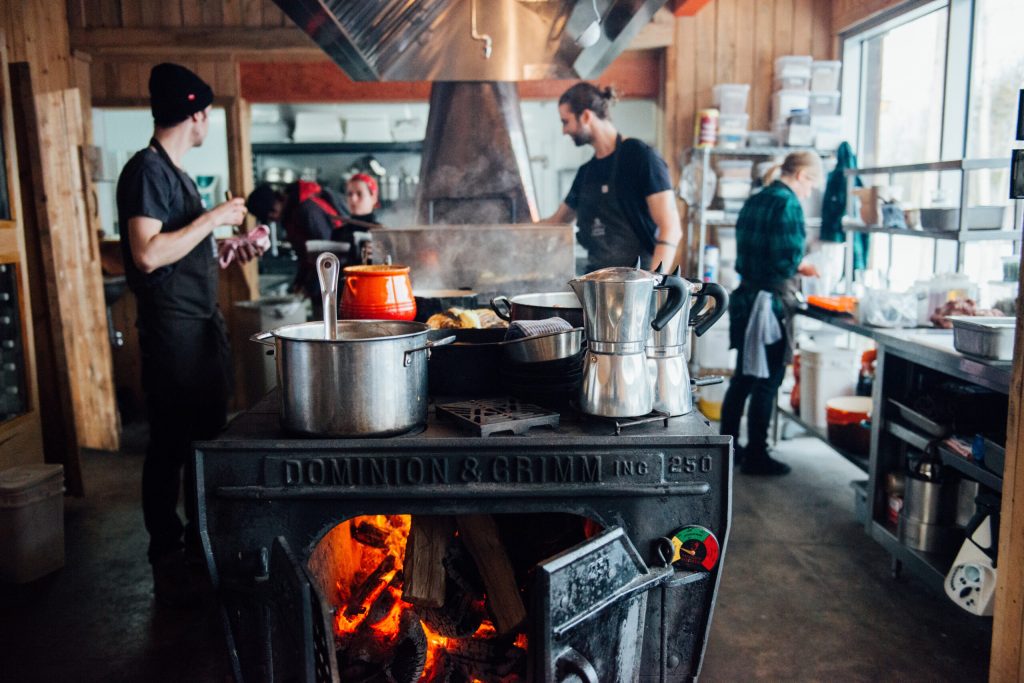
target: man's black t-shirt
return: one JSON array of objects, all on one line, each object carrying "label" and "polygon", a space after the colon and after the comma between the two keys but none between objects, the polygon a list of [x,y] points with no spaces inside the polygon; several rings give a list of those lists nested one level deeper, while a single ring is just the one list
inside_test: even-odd
[{"label": "man's black t-shirt", "polygon": [[139,299],[140,309],[147,315],[162,313],[185,317],[209,318],[217,309],[217,275],[216,244],[212,234],[202,241],[188,254],[177,262],[146,274],[136,266],[131,251],[128,223],[132,217],[149,217],[162,222],[161,232],[173,232],[186,226],[204,212],[197,188],[192,180],[182,171],[173,167],[151,148],[147,147],[134,155],[125,166],[119,178],[116,194],[123,260],[128,284]]},{"label": "man's black t-shirt", "polygon": [[[614,187],[618,201],[630,222],[639,229],[637,235],[651,252],[654,248],[657,226],[650,213],[646,198],[651,195],[672,188],[666,163],[652,148],[638,139],[631,138],[622,141],[614,153],[601,159],[595,157],[580,167],[564,203],[579,214],[579,199],[585,184],[594,187],[609,184]],[[621,155],[618,166],[618,177],[610,184],[615,155]]]}]

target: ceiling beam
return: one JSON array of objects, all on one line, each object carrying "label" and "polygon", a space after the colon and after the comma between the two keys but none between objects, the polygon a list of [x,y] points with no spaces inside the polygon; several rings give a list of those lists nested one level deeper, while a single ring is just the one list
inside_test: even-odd
[{"label": "ceiling beam", "polygon": [[223,55],[248,52],[279,55],[323,57],[323,52],[304,32],[294,27],[264,28],[225,28],[213,29],[199,28],[162,28],[158,29],[142,28],[104,28],[72,29],[70,33],[71,47],[93,55],[109,56],[145,53],[152,55],[175,54],[180,57],[184,52],[190,55]]}]

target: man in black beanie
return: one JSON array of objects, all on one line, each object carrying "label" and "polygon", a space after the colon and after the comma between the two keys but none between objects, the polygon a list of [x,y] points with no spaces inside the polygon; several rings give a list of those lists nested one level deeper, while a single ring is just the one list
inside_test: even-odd
[{"label": "man in black beanie", "polygon": [[[196,603],[201,594],[198,534],[193,522],[194,486],[188,481],[185,487],[189,525],[184,527],[176,511],[183,467],[191,454],[191,441],[212,438],[223,426],[233,380],[225,323],[217,305],[218,275],[217,247],[212,232],[219,225],[241,225],[246,213],[243,198],[232,199],[206,211],[195,184],[180,165],[186,152],[201,145],[207,136],[213,91],[200,77],[180,65],[164,63],[152,68],[149,85],[154,131],[148,147],[135,154],[122,170],[116,189],[122,251],[129,286],[137,297],[143,385],[151,434],[143,468],[142,499],[145,524],[150,536],[148,556],[153,567],[155,596],[160,604],[177,606]],[[243,263],[260,254],[254,247],[245,244],[237,254]]]}]

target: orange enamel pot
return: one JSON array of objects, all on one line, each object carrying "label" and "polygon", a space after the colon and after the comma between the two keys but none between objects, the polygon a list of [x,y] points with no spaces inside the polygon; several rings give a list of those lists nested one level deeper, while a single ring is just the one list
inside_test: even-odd
[{"label": "orange enamel pot", "polygon": [[344,319],[373,319],[414,320],[416,313],[416,304],[412,289],[408,266],[392,265],[357,265],[345,267],[343,271],[345,278],[340,305],[340,317]]}]

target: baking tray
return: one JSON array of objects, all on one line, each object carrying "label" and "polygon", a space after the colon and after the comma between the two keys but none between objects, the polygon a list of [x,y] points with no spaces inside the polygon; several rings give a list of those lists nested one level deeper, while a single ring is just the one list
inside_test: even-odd
[{"label": "baking tray", "polygon": [[1008,361],[1012,359],[1016,322],[1016,317],[952,316],[947,317],[953,323],[954,339],[954,348],[960,352],[992,360]]},{"label": "baking tray", "polygon": [[949,426],[943,425],[934,421],[920,413],[897,401],[891,398],[887,400],[898,411],[900,415],[906,422],[931,436],[938,438],[947,436],[951,430]]}]

